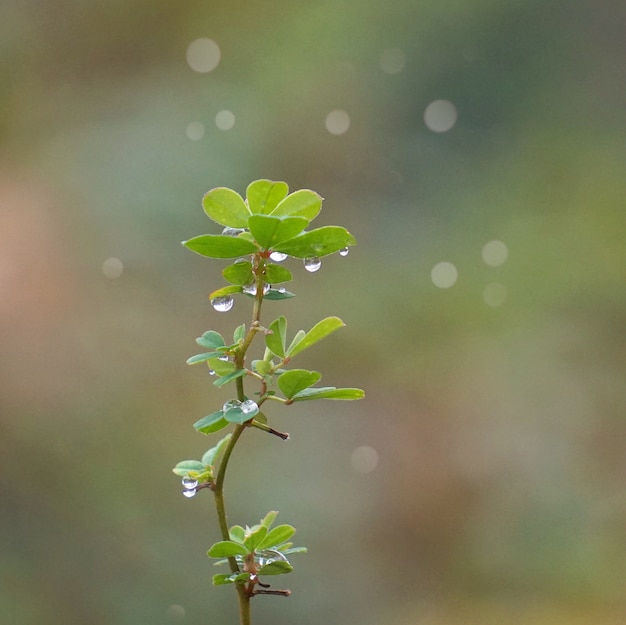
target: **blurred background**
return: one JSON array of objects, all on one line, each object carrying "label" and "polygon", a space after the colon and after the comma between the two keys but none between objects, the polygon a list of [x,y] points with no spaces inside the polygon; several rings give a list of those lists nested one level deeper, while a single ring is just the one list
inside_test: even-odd
[{"label": "blurred background", "polygon": [[266,303],[266,320],[285,313],[292,333],[330,315],[342,316],[348,327],[302,355],[301,366],[322,371],[325,385],[364,387],[368,396],[361,402],[311,402],[268,414],[273,425],[292,434],[288,443],[250,431],[234,457],[227,487],[231,523],[253,524],[271,508],[298,528],[297,543],[309,546],[309,555],[294,556],[295,573],[274,581],[293,592],[292,598],[259,597],[252,604],[256,625],[350,623],[400,625],[610,625],[626,623],[626,383],[626,298],[624,4],[615,0],[568,2],[467,1],[271,2],[142,0],[0,2],[0,465],[0,614],[11,625],[103,625],[236,623],[234,590],[211,587],[214,568],[204,552],[219,537],[209,493],[186,500],[171,469],[178,460],[199,457],[220,438],[197,435],[190,424],[221,406],[229,391],[215,388],[205,368],[185,366],[200,333],[212,328],[227,333],[250,317],[248,300],[238,300],[229,314],[213,311],[206,294],[223,284],[221,263],[193,255],[179,241],[220,229],[203,214],[200,197],[213,186],[229,186],[241,193],[254,178],[286,180],[292,189],[313,188],[326,199],[317,225],[343,224],[360,242],[346,258],[328,257],[314,274],[292,259],[294,301]]}]

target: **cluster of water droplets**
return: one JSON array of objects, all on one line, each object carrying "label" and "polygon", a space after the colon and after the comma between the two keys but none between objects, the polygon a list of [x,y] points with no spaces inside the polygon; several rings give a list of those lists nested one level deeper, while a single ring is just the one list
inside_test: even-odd
[{"label": "cluster of water droplets", "polygon": [[[279,551],[274,549],[268,549],[255,552],[254,559],[257,569],[261,569],[263,567],[278,561],[289,562],[287,557]],[[244,565],[244,556],[237,555],[236,559],[239,565]]]},{"label": "cluster of water droplets", "polygon": [[233,408],[239,408],[243,414],[249,414],[258,410],[258,405],[254,400],[248,399],[243,401],[243,402],[236,399],[231,399],[224,403],[222,409],[225,412]]},{"label": "cluster of water droplets", "polygon": [[[257,283],[251,283],[251,284],[244,287],[243,288],[243,292],[249,295],[256,296],[257,291],[256,284]],[[271,287],[272,286],[268,284],[264,284],[263,290],[263,294],[266,295],[269,291]]]},{"label": "cluster of water droplets", "polygon": [[183,491],[183,495],[188,498],[194,497],[197,491],[198,481],[194,477],[186,476],[182,478]]}]

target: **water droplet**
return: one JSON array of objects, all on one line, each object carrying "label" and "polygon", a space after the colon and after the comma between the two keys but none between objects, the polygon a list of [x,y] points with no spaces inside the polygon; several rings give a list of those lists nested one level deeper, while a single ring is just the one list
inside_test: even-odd
[{"label": "water droplet", "polygon": [[244,287],[243,288],[243,293],[253,296],[257,295],[256,294],[256,285],[257,284],[253,283]]},{"label": "water droplet", "polygon": [[230,409],[240,407],[242,403],[238,400],[234,399],[231,400],[229,400],[223,404],[222,411],[226,412]]},{"label": "water droplet", "polygon": [[182,478],[182,483],[183,487],[187,490],[194,490],[198,486],[198,482],[199,481],[194,478],[189,476],[186,476]]},{"label": "water droplet", "polygon": [[192,490],[183,490],[182,493],[185,497],[189,498],[194,497],[197,491],[194,489]]},{"label": "water droplet", "polygon": [[270,259],[274,261],[275,262],[281,262],[285,260],[288,256],[289,255],[279,252],[275,251],[270,254]]},{"label": "water droplet", "polygon": [[314,272],[318,271],[321,266],[321,260],[317,257],[309,257],[304,260],[304,266],[306,270],[310,272]]},{"label": "water droplet", "polygon": [[349,253],[349,248],[347,247],[343,247],[339,252],[340,256],[346,257]]},{"label": "water droplet", "polygon": [[258,410],[258,406],[256,402],[254,400],[248,399],[243,402],[240,407],[241,411],[245,414],[250,414],[248,413],[254,412]]},{"label": "water droplet", "polygon": [[227,355],[222,355],[218,357],[219,360],[225,362],[229,361],[229,356]]},{"label": "water droplet", "polygon": [[246,231],[244,230],[246,229],[229,227],[228,226],[223,229],[222,234],[224,236],[228,236],[235,237],[244,232]]},{"label": "water droplet", "polygon": [[227,312],[233,307],[234,301],[233,297],[229,295],[225,296],[217,297],[211,300],[211,304],[216,311],[223,312]]},{"label": "water droplet", "polygon": [[280,561],[288,562],[287,558],[284,554],[277,550],[271,549],[267,549],[255,553],[255,561],[258,567],[260,568],[275,562]]},{"label": "water droplet", "polygon": [[216,372],[214,370],[210,369],[208,371],[210,376],[215,376],[216,374]]},{"label": "water droplet", "polygon": [[285,287],[281,287],[277,289],[279,293],[283,294],[284,293],[286,292],[286,288]]}]

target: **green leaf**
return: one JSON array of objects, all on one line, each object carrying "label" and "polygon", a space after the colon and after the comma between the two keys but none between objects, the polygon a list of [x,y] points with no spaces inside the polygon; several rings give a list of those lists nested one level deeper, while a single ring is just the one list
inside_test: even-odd
[{"label": "green leaf", "polygon": [[243,287],[236,285],[230,285],[216,290],[209,294],[209,299],[213,300],[212,299],[229,295],[237,293],[242,293]]},{"label": "green leaf", "polygon": [[210,352],[208,353],[204,353],[195,355],[191,357],[186,360],[186,364],[192,365],[208,361],[212,358],[221,356],[220,352]]},{"label": "green leaf", "polygon": [[250,574],[246,572],[229,574],[217,574],[213,576],[212,581],[213,585],[224,585],[233,583],[238,582],[246,582],[250,579]]},{"label": "green leaf", "polygon": [[208,361],[209,367],[219,376],[225,376],[235,371],[235,365],[233,361],[227,360],[223,360],[220,358],[213,358]]},{"label": "green leaf", "polygon": [[313,191],[304,189],[295,192],[289,195],[279,203],[271,213],[274,216],[289,215],[305,217],[310,222],[318,215],[321,209],[323,198]]},{"label": "green leaf", "polygon": [[297,258],[320,257],[334,253],[345,247],[357,244],[354,238],[345,228],[337,226],[327,226],[306,232],[286,241],[283,241],[275,246],[275,250]]},{"label": "green leaf", "polygon": [[287,399],[291,399],[294,395],[318,382],[321,377],[320,373],[314,371],[310,371],[302,369],[293,369],[286,372],[279,376],[277,380],[278,387]]},{"label": "green leaf", "polygon": [[239,343],[244,338],[246,329],[245,324],[240,324],[235,330],[233,334],[233,340],[235,344]]},{"label": "green leaf", "polygon": [[202,463],[206,466],[212,466],[219,455],[232,436],[233,435],[229,433],[218,442],[215,446],[211,448],[203,455],[202,459]]},{"label": "green leaf", "polygon": [[246,228],[248,218],[251,213],[240,195],[231,189],[223,187],[219,187],[211,190],[205,194],[202,201],[202,205],[207,215],[214,221],[221,225],[236,228]]},{"label": "green leaf", "polygon": [[285,353],[287,321],[284,316],[280,316],[270,324],[269,329],[272,332],[265,336],[266,347],[274,354],[279,357],[285,358]]},{"label": "green leaf", "polygon": [[287,299],[295,297],[295,294],[285,290],[281,289],[273,289],[271,288],[268,292],[264,294],[264,300],[271,300],[275,301]]},{"label": "green leaf", "polygon": [[265,281],[270,284],[277,284],[286,282],[291,281],[293,277],[290,271],[284,267],[280,265],[270,263],[266,265],[265,270]]},{"label": "green leaf", "polygon": [[261,550],[272,548],[289,540],[294,535],[296,531],[294,527],[290,525],[279,525],[269,531],[262,541],[257,544],[256,549]]},{"label": "green leaf", "polygon": [[225,346],[224,340],[220,333],[211,330],[206,332],[200,337],[196,338],[196,343],[205,348],[213,349]]},{"label": "green leaf", "polygon": [[269,529],[277,517],[279,513],[278,511],[269,511],[265,516],[263,519],[261,519],[260,523]]},{"label": "green leaf", "polygon": [[282,242],[291,239],[304,230],[308,224],[308,220],[302,217],[291,217],[287,216],[283,217],[255,214],[250,217],[249,222],[250,231],[257,243],[264,249],[271,249]]},{"label": "green leaf", "polygon": [[286,351],[286,356],[290,356],[293,351],[307,334],[304,330],[298,330],[292,341]]},{"label": "green leaf", "polygon": [[248,551],[243,545],[232,541],[220,541],[211,546],[207,553],[208,556],[216,558],[231,557],[238,555],[243,556],[247,555]]},{"label": "green leaf", "polygon": [[187,248],[205,257],[226,259],[231,258],[235,258],[255,253],[258,249],[255,243],[240,237],[235,237],[220,235],[201,235],[182,242]]},{"label": "green leaf", "polygon": [[214,385],[220,388],[226,384],[234,380],[247,374],[247,369],[238,369],[228,374],[221,377],[214,381]]},{"label": "green leaf", "polygon": [[175,474],[181,477],[185,477],[190,471],[194,471],[200,473],[205,471],[205,465],[199,461],[193,460],[185,460],[177,463],[173,470]]},{"label": "green leaf", "polygon": [[270,374],[272,370],[272,364],[264,360],[253,360],[252,363],[253,368],[261,375],[265,376]]},{"label": "green leaf", "polygon": [[322,399],[347,400],[356,400],[361,399],[366,395],[362,389],[352,388],[318,387],[320,388],[308,388],[301,391],[290,399],[295,402],[298,401]]},{"label": "green leaf", "polygon": [[292,357],[316,343],[338,329],[345,326],[344,322],[337,317],[328,317],[317,323],[309,332],[307,332],[297,344],[290,346],[287,356]]},{"label": "green leaf", "polygon": [[261,543],[268,533],[268,528],[263,525],[259,525],[255,531],[249,533],[244,540],[244,544],[250,552],[254,551],[259,543]]},{"label": "green leaf", "polygon": [[228,423],[224,418],[224,412],[220,410],[204,417],[196,422],[193,426],[199,432],[206,434],[216,432],[222,429],[228,425]]},{"label": "green leaf", "polygon": [[231,265],[230,265],[223,269],[222,274],[226,280],[232,284],[244,286],[253,281],[254,275],[252,272],[252,264],[248,261],[244,260],[240,260]]},{"label": "green leaf", "polygon": [[289,573],[293,571],[293,566],[289,562],[285,561],[277,560],[266,565],[262,567],[258,570],[258,575],[274,575],[285,574]]},{"label": "green leaf", "polygon": [[[295,553],[307,553],[308,549],[305,547],[295,547],[283,548],[283,546],[282,545],[279,549],[283,554],[288,555]],[[285,544],[291,545],[291,543],[287,543]]]},{"label": "green leaf", "polygon": [[253,181],[248,187],[246,193],[249,209],[253,213],[269,214],[288,193],[288,185],[284,182],[276,182],[264,179]]},{"label": "green leaf", "polygon": [[243,545],[245,537],[245,532],[244,528],[238,525],[235,525],[230,528],[229,533],[231,540],[232,540]]}]

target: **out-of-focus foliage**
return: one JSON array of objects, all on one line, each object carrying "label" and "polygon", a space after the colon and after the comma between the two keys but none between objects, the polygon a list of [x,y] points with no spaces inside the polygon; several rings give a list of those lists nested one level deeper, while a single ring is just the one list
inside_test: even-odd
[{"label": "out-of-focus foliage", "polygon": [[[626,568],[624,471],[626,430],[626,268],[623,2],[427,2],[134,2],[3,2],[0,24],[0,490],[0,613],[8,623],[62,625],[203,622],[210,611],[234,622],[231,598],[210,589],[213,570],[198,544],[198,526],[206,527],[206,548],[218,538],[200,494],[188,502],[172,484],[171,467],[182,457],[202,457],[207,440],[191,451],[192,422],[219,406],[219,394],[202,368],[185,366],[196,335],[233,327],[203,297],[222,284],[221,272],[183,249],[179,242],[207,227],[199,205],[208,188],[228,185],[242,194],[249,179],[267,178],[318,191],[325,199],[324,220],[345,224],[360,242],[347,259],[332,256],[315,275],[294,269],[294,281],[307,281],[298,306],[284,313],[299,327],[311,327],[322,315],[337,314],[349,324],[337,341],[304,357],[303,367],[325,370],[339,386],[357,382],[367,390],[367,400],[325,412],[306,401],[281,425],[293,438],[268,457],[249,436],[231,479],[247,483],[245,505],[231,509],[232,524],[263,516],[268,494],[310,549],[290,581],[291,599],[256,599],[257,624],[344,622],[403,624],[614,625],[626,620],[623,590]],[[218,43],[219,64],[207,74],[192,70],[186,59],[189,44],[203,37]],[[268,303],[281,315],[290,302]]]}]

